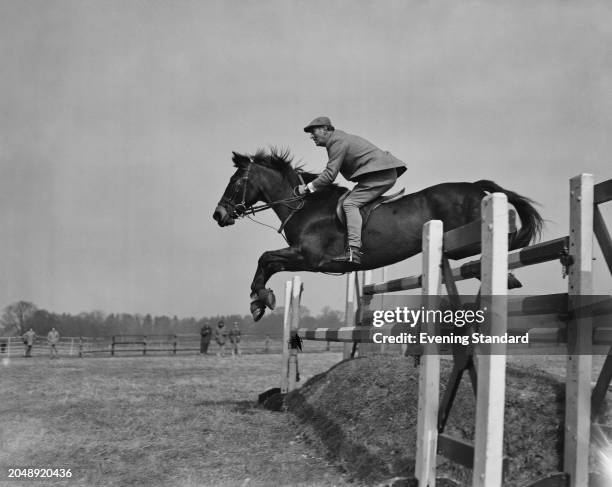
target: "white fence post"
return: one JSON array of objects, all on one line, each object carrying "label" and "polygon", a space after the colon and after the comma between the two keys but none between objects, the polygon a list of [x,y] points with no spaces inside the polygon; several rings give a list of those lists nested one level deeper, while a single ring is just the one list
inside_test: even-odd
[{"label": "white fence post", "polygon": [[[480,351],[477,365],[478,391],[476,401],[476,416],[474,454],[473,487],[498,486],[502,485],[506,358],[506,344],[493,344],[489,347],[480,343],[475,348]],[[488,318],[484,331],[485,335],[504,335],[507,331],[507,283],[508,261],[508,207],[506,194],[495,193],[485,197],[482,202],[482,215],[481,306]]]},{"label": "white fence post", "polygon": [[[564,461],[564,471],[570,475],[570,487],[588,486],[588,456],[590,438],[592,351],[592,317],[575,317],[568,324],[568,348],[567,365]],[[574,262],[569,266],[568,305],[570,311],[586,304],[580,300],[588,302],[592,294],[593,208],[594,186],[592,174],[583,174],[570,179],[570,215],[569,252]]]},{"label": "white fence post", "polygon": [[[354,327],[354,318],[355,310],[354,306],[355,288],[354,280],[355,272],[351,272],[347,274],[346,289],[346,297],[345,312],[344,327]],[[350,342],[345,342],[343,348],[343,359],[347,359],[351,356],[353,344]]]},{"label": "white fence post", "polygon": [[281,393],[287,393],[289,386],[289,345],[288,340],[290,336],[290,313],[292,289],[292,281],[287,281],[285,289],[285,303],[283,323],[282,363],[281,364]]},{"label": "white fence post", "polygon": [[[421,358],[419,376],[418,412],[417,433],[417,453],[415,467],[415,476],[419,481],[419,485],[434,487],[436,478],[437,438],[438,434],[437,421],[439,405],[440,359],[438,352],[438,346],[434,343],[424,344],[424,353]],[[431,220],[424,225],[423,236],[422,272],[423,276],[422,288],[423,304],[426,310],[437,307],[442,281],[440,264],[442,260],[443,238],[443,223],[439,220]],[[423,330],[429,332],[438,330]]]},{"label": "white fence post", "polygon": [[[291,305],[290,330],[289,337],[291,338],[295,336],[299,327],[300,315],[300,302],[302,287],[301,278],[298,276],[294,276],[292,280]],[[298,368],[298,350],[295,348],[290,348],[289,351],[288,374],[288,393],[297,387],[296,379]]]}]

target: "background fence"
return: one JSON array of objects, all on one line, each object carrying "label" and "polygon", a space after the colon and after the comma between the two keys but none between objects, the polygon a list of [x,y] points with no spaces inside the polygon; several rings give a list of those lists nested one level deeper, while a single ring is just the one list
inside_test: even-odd
[{"label": "background fence", "polygon": [[[121,335],[98,337],[61,337],[59,342],[56,346],[60,357],[124,356],[145,355],[153,355],[196,354],[200,353],[200,334],[182,334],[180,335]],[[266,336],[242,334],[240,344],[241,353],[248,354],[281,353],[282,349],[282,334]],[[0,337],[0,358],[15,357],[24,357],[26,348],[20,336]],[[50,356],[50,349],[46,337],[37,336],[31,352],[31,356]],[[309,344],[305,352],[342,351],[342,344],[336,343],[317,342],[316,344]],[[219,351],[219,347],[213,338],[208,349],[208,354],[214,354]],[[225,346],[225,354],[231,353],[232,345],[228,339]]]}]

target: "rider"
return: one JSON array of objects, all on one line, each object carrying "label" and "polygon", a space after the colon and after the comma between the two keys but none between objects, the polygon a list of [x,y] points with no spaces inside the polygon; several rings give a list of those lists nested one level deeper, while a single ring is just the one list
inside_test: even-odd
[{"label": "rider", "polygon": [[332,183],[340,172],[344,178],[357,183],[342,204],[346,217],[348,240],[348,248],[345,254],[332,260],[339,262],[361,263],[361,236],[362,220],[360,212],[361,207],[371,202],[383,194],[395,184],[397,178],[406,171],[406,165],[388,152],[383,151],[368,141],[358,136],[349,134],[334,128],[329,118],[324,116],[316,118],[304,128],[304,131],[311,134],[311,138],[317,146],[326,147],[329,159],[325,170],[315,179],[306,185],[299,185],[298,194],[313,193]]}]

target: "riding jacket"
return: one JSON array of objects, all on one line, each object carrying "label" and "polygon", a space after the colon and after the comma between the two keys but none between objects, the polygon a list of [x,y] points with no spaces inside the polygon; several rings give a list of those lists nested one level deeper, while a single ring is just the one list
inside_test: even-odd
[{"label": "riding jacket", "polygon": [[398,177],[406,171],[406,165],[387,151],[383,151],[364,138],[346,133],[340,130],[334,130],[326,144],[329,160],[325,169],[318,177],[308,184],[308,188],[312,191],[316,191],[327,185],[332,183],[340,172],[345,179],[356,182],[360,176],[373,172],[396,168]]}]

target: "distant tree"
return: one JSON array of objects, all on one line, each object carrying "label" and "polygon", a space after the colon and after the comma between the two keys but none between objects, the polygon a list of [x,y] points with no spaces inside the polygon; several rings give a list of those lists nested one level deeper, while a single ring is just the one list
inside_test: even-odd
[{"label": "distant tree", "polygon": [[318,325],[321,327],[333,328],[337,328],[342,325],[342,319],[343,313],[340,311],[331,309],[329,306],[325,306],[322,310],[320,315],[317,317]]},{"label": "distant tree", "polygon": [[158,316],[154,317],[153,332],[155,334],[165,334],[170,333],[171,327],[171,321],[168,316],[162,315],[164,316]]},{"label": "distant tree", "polygon": [[150,314],[146,314],[143,320],[142,327],[144,333],[147,334],[151,333],[153,328],[153,319],[151,315]]},{"label": "distant tree", "polygon": [[123,314],[118,315],[118,324],[119,326],[117,332],[123,334],[139,334],[141,331],[140,323],[134,315],[126,313],[121,313]]},{"label": "distant tree", "polygon": [[96,310],[95,311],[79,313],[75,320],[80,330],[79,335],[88,336],[103,336],[109,334],[105,329],[105,324],[106,316],[102,311]]},{"label": "distant tree", "polygon": [[301,318],[311,316],[311,312],[310,311],[306,306],[302,305],[299,306],[299,310],[300,316]]},{"label": "distant tree", "polygon": [[27,327],[32,327],[38,335],[45,335],[54,327],[60,329],[60,321],[58,316],[43,309],[37,309],[33,314],[30,319],[27,320]]},{"label": "distant tree", "polygon": [[37,310],[37,308],[33,303],[25,301],[18,301],[18,302],[11,304],[4,308],[0,322],[2,325],[4,331],[10,333],[16,333],[20,335],[24,334],[26,332],[29,325],[29,321]]},{"label": "distant tree", "polygon": [[105,317],[103,331],[105,335],[113,335],[121,333],[119,319],[118,315],[112,313]]}]

